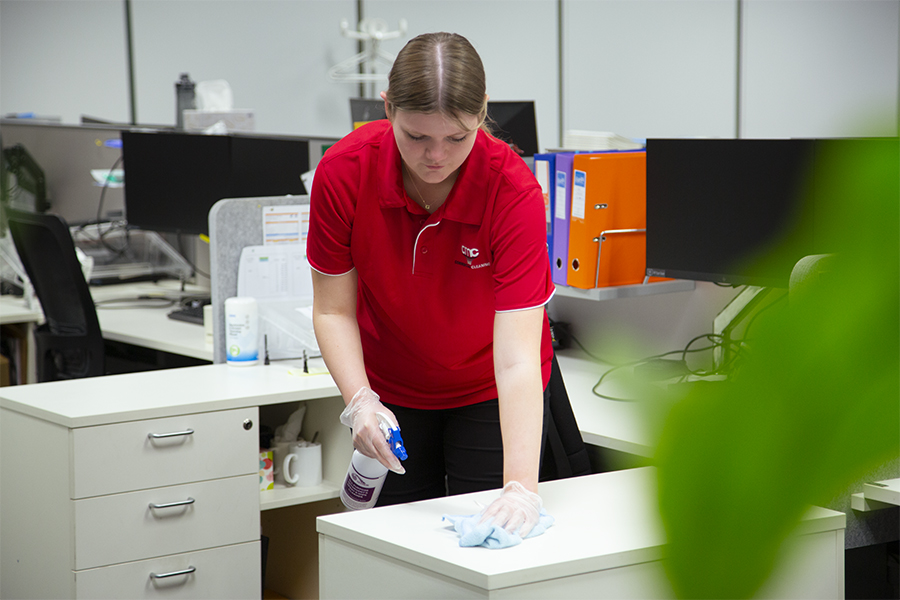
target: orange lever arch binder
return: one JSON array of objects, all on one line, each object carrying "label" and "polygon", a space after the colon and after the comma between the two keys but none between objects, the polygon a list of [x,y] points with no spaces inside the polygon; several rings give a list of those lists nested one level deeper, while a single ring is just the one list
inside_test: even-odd
[{"label": "orange lever arch binder", "polygon": [[576,154],[574,158],[572,202],[569,229],[569,260],[566,284],[583,289],[643,283],[646,266],[646,151],[630,151],[587,154]]}]

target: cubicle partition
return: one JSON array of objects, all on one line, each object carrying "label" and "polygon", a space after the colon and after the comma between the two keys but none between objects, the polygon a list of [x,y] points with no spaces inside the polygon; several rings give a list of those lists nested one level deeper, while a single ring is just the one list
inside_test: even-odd
[{"label": "cubicle partition", "polygon": [[241,253],[244,247],[264,244],[263,208],[269,206],[278,206],[308,204],[309,196],[289,196],[282,196],[223,199],[216,203],[209,212],[211,288],[211,297],[214,323],[213,328],[214,346],[213,363],[222,363],[226,361],[225,345],[224,300],[237,294],[238,286],[238,275]]}]

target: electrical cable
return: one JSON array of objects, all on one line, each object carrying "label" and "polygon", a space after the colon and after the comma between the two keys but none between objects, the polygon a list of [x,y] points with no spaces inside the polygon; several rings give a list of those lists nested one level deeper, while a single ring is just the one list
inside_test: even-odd
[{"label": "electrical cable", "polygon": [[97,210],[96,223],[99,225],[102,219],[102,210],[105,198],[106,189],[108,188],[110,180],[114,171],[122,161],[123,159],[122,155],[120,155],[109,170],[103,184],[101,187],[101,192]]},{"label": "electrical cable", "polygon": [[[721,337],[717,334],[706,333],[695,337],[690,340],[682,350],[674,350],[651,356],[645,358],[637,361],[616,365],[601,375],[599,379],[592,389],[592,393],[596,396],[609,400],[621,402],[631,402],[638,401],[635,399],[619,398],[600,393],[597,390],[610,374],[627,367],[633,367],[670,356],[680,354],[683,362],[687,365],[687,354],[713,350],[722,345]],[[696,342],[705,338],[712,343],[712,345],[694,349],[690,348]],[[687,375],[698,375],[701,371],[697,370],[693,370],[688,367],[688,373],[678,379],[682,382]],[[728,363],[735,362],[737,355]],[[708,375],[714,373],[705,373]]]},{"label": "electrical cable", "polygon": [[585,354],[596,361],[607,364],[613,364],[609,361],[607,361],[595,355],[588,350],[575,336],[570,333],[569,337]]},{"label": "electrical cable", "polygon": [[145,308],[169,308],[176,305],[179,301],[176,299],[165,297],[157,297],[145,295],[141,296],[109,299],[97,301],[94,304],[96,309],[122,309]]},{"label": "electrical cable", "polygon": [[767,304],[758,310],[752,315],[744,329],[743,336],[741,339],[742,342],[752,339],[748,335],[749,330],[759,317],[774,306],[787,299],[789,294],[785,293],[780,296],[768,304]]}]

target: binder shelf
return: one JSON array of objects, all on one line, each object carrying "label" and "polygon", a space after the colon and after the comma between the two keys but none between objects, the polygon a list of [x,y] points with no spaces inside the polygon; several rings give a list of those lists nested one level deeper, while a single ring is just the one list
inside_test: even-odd
[{"label": "binder shelf", "polygon": [[556,289],[556,296],[579,298],[596,301],[636,297],[675,292],[690,291],[695,290],[695,282],[691,280],[681,280],[676,279],[642,284],[602,287],[590,289],[583,289],[557,284]]}]

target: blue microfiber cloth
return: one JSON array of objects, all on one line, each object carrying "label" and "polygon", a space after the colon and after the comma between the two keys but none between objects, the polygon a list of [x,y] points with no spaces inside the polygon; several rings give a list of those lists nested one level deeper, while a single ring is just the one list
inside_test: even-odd
[{"label": "blue microfiber cloth", "polygon": [[[516,532],[511,534],[501,527],[493,525],[493,519],[480,524],[481,513],[471,515],[444,515],[443,519],[451,522],[455,530],[460,536],[459,546],[464,547],[472,547],[481,546],[491,549],[502,549],[520,544],[523,538]],[[539,521],[526,537],[531,538],[543,534],[554,522],[554,518],[541,509],[539,516]]]}]

